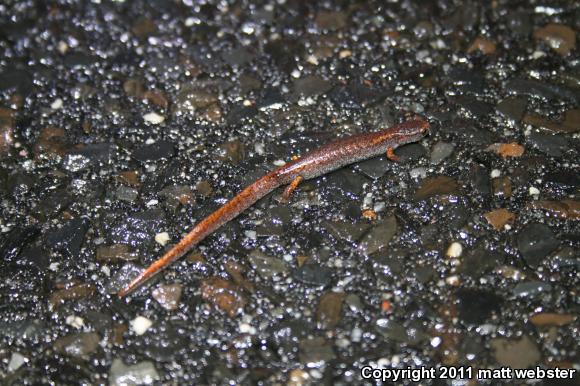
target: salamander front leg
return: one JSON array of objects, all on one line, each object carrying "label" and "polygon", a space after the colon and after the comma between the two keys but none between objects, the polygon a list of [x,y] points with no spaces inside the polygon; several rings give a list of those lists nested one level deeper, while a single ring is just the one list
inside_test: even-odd
[{"label": "salamander front leg", "polygon": [[387,149],[387,153],[386,154],[388,159],[394,162],[396,162],[400,161],[401,158],[398,156],[394,154],[394,149],[390,147],[390,148]]},{"label": "salamander front leg", "polygon": [[283,193],[279,199],[279,201],[283,203],[287,203],[288,202],[291,195],[298,186],[303,179],[303,177],[301,176],[297,176],[286,188]]}]

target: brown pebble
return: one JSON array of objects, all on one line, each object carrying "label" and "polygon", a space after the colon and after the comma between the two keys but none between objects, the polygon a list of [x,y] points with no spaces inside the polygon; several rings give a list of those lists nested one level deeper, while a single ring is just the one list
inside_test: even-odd
[{"label": "brown pebble", "polygon": [[133,79],[127,79],[123,84],[123,89],[127,95],[133,97],[141,99],[144,95],[145,89],[144,85],[139,80]]},{"label": "brown pebble", "polygon": [[492,151],[504,158],[511,157],[521,157],[525,150],[523,146],[514,142],[509,143],[496,143],[489,146],[486,150],[488,151]]},{"label": "brown pebble", "polygon": [[547,131],[557,133],[574,133],[580,131],[580,109],[572,109],[565,112],[563,120],[559,122],[547,119],[539,114],[533,113],[529,113],[525,114],[522,120],[524,123],[539,127]]},{"label": "brown pebble", "polygon": [[238,285],[247,291],[251,293],[255,292],[255,288],[254,284],[245,279],[243,275],[246,271],[246,267],[240,264],[230,261],[225,264],[225,269],[227,273],[231,276],[234,283]]},{"label": "brown pebble", "polygon": [[506,224],[511,223],[515,220],[516,215],[506,209],[502,208],[485,213],[484,216],[489,223],[497,230],[502,230]]},{"label": "brown pebble", "polygon": [[453,195],[459,194],[459,187],[456,181],[452,177],[444,176],[435,176],[437,177],[428,178],[423,181],[414,196],[414,200],[423,200],[432,197],[437,196],[455,194]]},{"label": "brown pebble", "polygon": [[5,156],[13,145],[14,139],[13,135],[16,122],[15,119],[15,114],[13,110],[8,108],[0,107],[0,156]]},{"label": "brown pebble", "polygon": [[218,157],[222,160],[228,160],[234,164],[239,164],[245,157],[245,145],[239,140],[234,140],[221,144],[219,147],[220,152]]},{"label": "brown pebble", "polygon": [[321,11],[316,15],[315,22],[318,27],[322,29],[333,30],[340,29],[346,26],[347,19],[345,14],[341,12],[331,11]]},{"label": "brown pebble", "polygon": [[210,122],[216,123],[220,122],[221,119],[223,115],[221,107],[216,103],[209,105],[204,111],[202,115],[204,119]]},{"label": "brown pebble", "polygon": [[124,342],[124,334],[128,331],[128,327],[126,324],[120,323],[114,323],[112,327],[112,333],[109,337],[109,343],[112,345],[119,346],[123,344]]},{"label": "brown pebble", "polygon": [[174,310],[178,307],[179,303],[182,293],[183,285],[175,283],[177,284],[162,285],[153,290],[152,297],[165,309],[169,311]]},{"label": "brown pebble", "polygon": [[373,220],[377,218],[377,213],[372,210],[366,210],[362,212],[362,217],[369,220]]},{"label": "brown pebble", "polygon": [[129,261],[136,260],[139,256],[135,253],[130,251],[129,246],[124,244],[112,244],[114,245],[101,246],[97,248],[96,255],[96,260],[99,262],[106,262],[104,263],[112,262]]},{"label": "brown pebble", "polygon": [[191,252],[187,257],[187,261],[191,263],[199,263],[204,264],[207,262],[206,261],[202,253],[200,252]]},{"label": "brown pebble", "polygon": [[547,211],[549,215],[560,218],[569,219],[573,219],[575,220],[580,219],[580,201],[576,200],[564,200],[560,201],[550,200],[541,200],[537,201],[534,201],[528,204],[527,207],[533,209],[541,209]]},{"label": "brown pebble", "polygon": [[59,338],[54,341],[54,349],[58,352],[73,357],[83,357],[87,356],[95,351],[99,348],[100,336],[95,332],[88,332],[84,333],[75,333],[65,336]]},{"label": "brown pebble", "polygon": [[575,319],[575,315],[554,313],[544,312],[546,313],[538,313],[530,317],[530,322],[536,326],[562,326],[566,325],[570,323]]},{"label": "brown pebble", "polygon": [[154,21],[148,18],[142,17],[135,22],[132,26],[131,30],[136,37],[141,38],[145,38],[151,35],[157,31],[157,27]]},{"label": "brown pebble", "polygon": [[575,48],[576,40],[576,34],[574,30],[566,25],[556,24],[548,24],[534,32],[534,39],[543,41],[555,51],[562,56],[566,56]]},{"label": "brown pebble", "polygon": [[202,298],[216,306],[227,313],[230,317],[234,317],[238,312],[242,310],[247,303],[245,296],[240,292],[240,288],[231,282],[217,277],[212,277],[202,281],[201,286]]},{"label": "brown pebble", "polygon": [[143,97],[144,99],[153,104],[166,110],[169,106],[169,102],[166,96],[162,91],[156,90],[149,90],[144,92]]},{"label": "brown pebble", "polygon": [[309,257],[310,256],[304,255],[298,255],[296,258],[298,267],[301,267],[308,261]]},{"label": "brown pebble", "polygon": [[213,189],[210,183],[206,180],[202,180],[196,184],[196,190],[201,194],[206,197],[208,197],[212,195]]},{"label": "brown pebble", "polygon": [[80,284],[70,288],[58,290],[52,293],[49,300],[50,305],[54,308],[68,300],[76,300],[88,297],[93,296],[96,290],[92,284]]},{"label": "brown pebble", "polygon": [[129,171],[124,171],[119,173],[118,178],[120,182],[126,185],[133,187],[139,187],[141,186],[141,182],[139,179],[139,175],[137,171],[133,170]]},{"label": "brown pebble", "polygon": [[505,176],[500,177],[492,178],[492,185],[493,191],[495,196],[500,197],[507,198],[511,197],[512,193],[512,184],[510,179]]},{"label": "brown pebble", "polygon": [[336,327],[341,320],[342,312],[342,306],[346,295],[344,293],[328,292],[321,296],[316,312],[317,321],[321,329],[332,329]]},{"label": "brown pebble", "polygon": [[472,43],[467,50],[467,53],[471,53],[479,51],[485,55],[491,55],[495,53],[496,49],[496,45],[493,41],[483,37],[477,37]]},{"label": "brown pebble", "polygon": [[46,156],[50,158],[59,157],[63,156],[69,148],[69,146],[65,138],[65,130],[61,128],[52,126],[49,126],[42,129],[38,138],[34,146],[35,157],[42,155]]}]

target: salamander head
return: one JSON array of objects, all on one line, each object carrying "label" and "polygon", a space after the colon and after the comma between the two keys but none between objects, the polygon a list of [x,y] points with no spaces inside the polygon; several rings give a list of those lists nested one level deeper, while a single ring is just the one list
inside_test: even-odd
[{"label": "salamander head", "polygon": [[394,131],[393,133],[398,137],[401,138],[401,142],[414,142],[428,134],[430,129],[430,124],[425,120],[421,118],[417,117],[408,120],[400,124],[393,127]]}]

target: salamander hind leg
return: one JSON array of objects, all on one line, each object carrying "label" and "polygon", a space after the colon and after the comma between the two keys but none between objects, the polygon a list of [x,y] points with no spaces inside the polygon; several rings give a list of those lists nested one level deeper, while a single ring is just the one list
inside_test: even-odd
[{"label": "salamander hind leg", "polygon": [[400,161],[401,158],[398,156],[394,154],[394,149],[391,147],[389,147],[386,154],[388,159],[394,162],[396,162]]},{"label": "salamander hind leg", "polygon": [[290,197],[294,191],[298,186],[303,179],[303,177],[301,176],[297,176],[286,188],[282,194],[279,198],[279,201],[283,203],[287,203],[288,202]]}]

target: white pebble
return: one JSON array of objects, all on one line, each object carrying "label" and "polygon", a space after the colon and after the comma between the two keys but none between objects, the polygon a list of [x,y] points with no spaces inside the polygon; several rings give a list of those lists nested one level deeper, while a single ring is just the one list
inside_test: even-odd
[{"label": "white pebble", "polygon": [[254,327],[247,323],[242,323],[239,325],[239,329],[241,333],[253,335],[256,333],[256,329]]},{"label": "white pebble", "polygon": [[460,280],[458,276],[456,275],[452,275],[454,276],[450,276],[445,279],[445,283],[448,285],[454,286],[458,286],[460,284]]},{"label": "white pebble", "polygon": [[28,359],[19,353],[15,351],[12,355],[8,364],[8,372],[12,372],[15,371],[21,367],[24,363],[28,361]]},{"label": "white pebble", "polygon": [[498,169],[493,169],[491,172],[491,178],[496,178],[500,176],[501,176],[501,171]]},{"label": "white pebble", "polygon": [[159,244],[163,246],[165,246],[168,242],[170,239],[168,232],[161,232],[155,235],[155,241]]},{"label": "white pebble", "polygon": [[449,257],[457,257],[461,256],[462,252],[463,249],[461,244],[457,242],[453,242],[448,248],[446,254]]},{"label": "white pebble", "polygon": [[138,316],[130,322],[131,327],[134,332],[138,335],[143,335],[152,325],[153,324],[151,320],[145,317],[141,316]]},{"label": "white pebble", "polygon": [[534,196],[538,196],[540,194],[540,190],[535,187],[533,187],[533,186],[529,188],[529,195]]},{"label": "white pebble", "polygon": [[78,329],[82,328],[84,325],[84,319],[78,316],[74,315],[70,315],[68,316],[67,316],[65,321],[67,325],[71,326]]},{"label": "white pebble", "polygon": [[143,118],[146,122],[148,122],[152,124],[159,124],[165,121],[165,117],[161,115],[154,112],[152,112],[144,115]]},{"label": "white pebble", "polygon": [[244,231],[245,236],[253,240],[255,240],[257,237],[257,232],[252,230],[248,230]]},{"label": "white pebble", "polygon": [[441,344],[442,340],[440,337],[436,336],[431,339],[431,343],[430,341],[432,347],[435,348],[439,346]]},{"label": "white pebble", "polygon": [[57,98],[57,99],[53,101],[50,107],[54,110],[61,109],[63,106],[63,100],[61,98]]},{"label": "white pebble", "polygon": [[351,332],[351,340],[354,342],[360,342],[363,333],[361,329],[359,328],[354,328]]},{"label": "white pebble", "polygon": [[108,277],[110,277],[111,274],[110,267],[106,265],[102,265],[104,266],[101,266],[101,272],[104,274]]},{"label": "white pebble", "polygon": [[274,165],[280,167],[278,166],[282,166],[286,164],[287,163],[283,160],[275,160],[273,163]]}]

